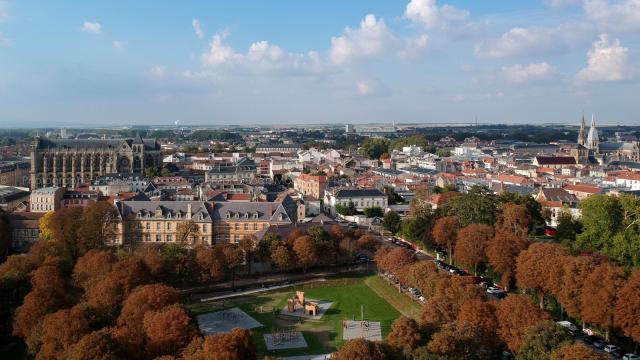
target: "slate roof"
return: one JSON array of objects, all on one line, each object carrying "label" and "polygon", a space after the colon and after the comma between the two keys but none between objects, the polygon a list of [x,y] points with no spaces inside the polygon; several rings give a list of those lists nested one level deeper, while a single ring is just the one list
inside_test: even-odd
[{"label": "slate roof", "polygon": [[339,189],[335,194],[335,198],[343,198],[364,197],[381,197],[386,195],[383,192],[377,189]]},{"label": "slate roof", "polygon": [[[156,209],[160,208],[162,211],[163,218],[167,218],[170,214],[172,219],[178,218],[179,214],[181,219],[184,219],[187,213],[188,205],[191,204],[192,220],[197,222],[202,221],[210,221],[212,220],[206,205],[205,202],[199,201],[123,201],[118,204],[118,207],[122,217],[125,218],[131,215],[136,216],[139,214],[144,219],[148,214],[151,219],[155,218]],[[198,216],[202,213],[202,219]]]},{"label": "slate roof", "polygon": [[134,140],[135,139],[58,139],[40,138],[38,149],[56,149],[54,148],[63,149],[93,149],[98,150],[107,148],[118,149],[123,142],[127,142],[130,146],[135,141],[141,141],[144,145],[145,150],[159,150],[159,145],[156,140],[151,138],[143,139],[139,138]]},{"label": "slate roof", "polygon": [[290,223],[292,222],[284,207],[280,203],[270,202],[218,202],[213,204],[213,208],[211,214],[213,219],[217,220],[234,219],[242,219],[248,221],[265,221],[285,223]]}]

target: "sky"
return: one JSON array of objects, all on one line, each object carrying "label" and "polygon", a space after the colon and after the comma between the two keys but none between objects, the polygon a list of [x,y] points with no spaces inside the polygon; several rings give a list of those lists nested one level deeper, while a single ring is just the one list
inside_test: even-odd
[{"label": "sky", "polygon": [[117,0],[71,1],[0,0],[0,126],[59,125],[109,126],[155,124],[233,125],[238,124],[427,123],[482,123],[577,124],[582,114],[595,114],[598,123],[640,125],[638,101],[640,92],[640,0],[509,0],[439,1],[435,0],[211,1],[121,1]]}]

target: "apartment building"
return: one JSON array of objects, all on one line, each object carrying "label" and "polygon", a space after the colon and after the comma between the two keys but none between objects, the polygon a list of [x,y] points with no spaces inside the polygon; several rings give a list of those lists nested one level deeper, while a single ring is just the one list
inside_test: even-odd
[{"label": "apartment building", "polygon": [[323,175],[318,175],[302,174],[296,178],[294,182],[294,189],[304,195],[312,197],[316,199],[320,199],[322,198],[327,187],[328,181],[327,176]]},{"label": "apartment building", "polygon": [[254,234],[266,228],[271,225],[278,225],[291,224],[293,221],[285,209],[281,202],[239,202],[232,201],[228,202],[217,202],[213,205],[212,212],[212,217],[215,224],[214,243],[238,243],[245,235]]}]

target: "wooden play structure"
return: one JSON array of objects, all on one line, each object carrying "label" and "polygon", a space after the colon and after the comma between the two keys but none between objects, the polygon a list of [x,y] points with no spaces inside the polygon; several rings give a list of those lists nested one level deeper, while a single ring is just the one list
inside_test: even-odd
[{"label": "wooden play structure", "polygon": [[304,313],[311,316],[316,316],[318,312],[319,308],[318,303],[310,301],[306,301],[304,295],[304,291],[296,291],[295,297],[288,299],[287,304],[287,308],[288,312],[293,313],[295,312],[297,307],[301,307]]}]

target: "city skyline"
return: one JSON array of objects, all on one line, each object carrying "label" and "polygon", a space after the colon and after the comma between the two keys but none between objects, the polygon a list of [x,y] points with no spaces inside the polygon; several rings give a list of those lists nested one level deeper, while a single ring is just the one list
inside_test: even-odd
[{"label": "city skyline", "polygon": [[135,2],[109,2],[40,4],[34,1],[0,1],[0,127],[20,126],[133,125],[168,125],[178,121],[190,125],[366,123],[473,123],[476,115],[482,123],[527,124],[559,123],[576,124],[582,113],[594,113],[599,124],[638,124],[632,95],[638,92],[638,34],[640,30],[640,5],[637,0],[549,0],[508,2],[411,0],[302,3],[291,2],[230,4],[221,2],[169,3]]}]

